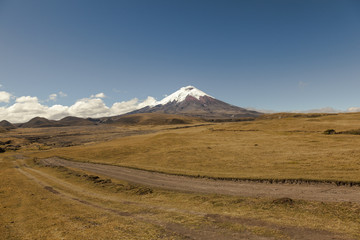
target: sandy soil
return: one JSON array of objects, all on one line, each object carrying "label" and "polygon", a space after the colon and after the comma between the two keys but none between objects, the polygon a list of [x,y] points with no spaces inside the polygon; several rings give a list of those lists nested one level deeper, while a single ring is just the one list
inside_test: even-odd
[{"label": "sandy soil", "polygon": [[129,182],[172,190],[205,193],[211,193],[242,196],[255,197],[284,198],[298,199],[314,201],[333,202],[355,202],[360,203],[360,187],[356,186],[351,187],[347,186],[337,186],[333,184],[275,184],[251,182],[239,181],[229,181],[193,178],[189,177],[170,175],[115,166],[80,162],[75,162],[58,158],[49,158],[41,160],[43,164],[54,166],[62,166],[80,169],[102,175],[117,179],[124,180]]}]

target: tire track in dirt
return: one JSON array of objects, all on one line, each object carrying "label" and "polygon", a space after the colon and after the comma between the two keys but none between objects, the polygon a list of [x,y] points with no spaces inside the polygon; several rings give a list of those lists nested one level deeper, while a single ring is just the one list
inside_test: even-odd
[{"label": "tire track in dirt", "polygon": [[52,166],[61,166],[75,168],[117,179],[124,180],[128,182],[171,190],[202,193],[211,193],[249,197],[288,198],[316,201],[331,202],[353,202],[360,203],[360,187],[356,186],[336,186],[333,184],[320,183],[314,184],[273,184],[253,182],[237,181],[238,182],[222,180],[203,179],[152,172],[110,165],[70,161],[60,158],[54,157],[40,160],[42,164]]}]

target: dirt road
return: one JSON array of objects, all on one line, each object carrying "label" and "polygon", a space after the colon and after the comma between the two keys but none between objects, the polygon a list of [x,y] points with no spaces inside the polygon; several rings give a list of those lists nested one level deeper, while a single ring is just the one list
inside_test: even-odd
[{"label": "dirt road", "polygon": [[258,197],[281,198],[286,197],[294,199],[299,199],[315,201],[334,202],[355,202],[360,203],[360,187],[356,186],[351,187],[347,186],[337,186],[334,184],[274,184],[250,182],[238,182],[206,179],[202,179],[158,173],[115,166],[89,163],[77,162],[70,161],[58,158],[49,158],[41,160],[43,164],[54,166],[62,166],[80,169],[113,178],[127,181],[133,183],[173,190],[193,192],[204,193],[215,193],[219,194],[243,196],[254,197]]},{"label": "dirt road", "polygon": [[[213,240],[250,239],[256,240],[275,239],[293,239],[310,240],[314,239],[323,240],[331,239],[336,240],[347,240],[354,239],[344,234],[306,227],[279,224],[274,222],[243,216],[236,216],[221,212],[205,212],[184,208],[177,204],[169,205],[140,200],[124,198],[120,195],[102,194],[92,188],[88,188],[57,177],[46,171],[28,166],[25,162],[23,156],[14,156],[17,160],[11,163],[12,167],[8,171],[19,173],[29,179],[24,181],[18,174],[15,179],[23,183],[23,188],[30,190],[21,198],[21,202],[26,198],[28,204],[34,204],[34,210],[27,212],[22,210],[16,216],[23,220],[25,213],[27,219],[32,219],[31,228],[27,228],[22,221],[5,222],[7,227],[12,226],[5,238],[0,232],[0,239],[23,239],[27,237],[10,237],[16,235],[14,228],[26,229],[20,233],[32,235],[39,227],[35,227],[33,222],[43,224],[43,218],[44,205],[39,205],[39,202],[51,201],[48,210],[56,213],[59,206],[54,204],[65,204],[66,209],[73,207],[76,211],[58,214],[67,221],[73,222],[77,220],[75,224],[65,225],[61,221],[61,228],[50,220],[48,235],[48,239],[59,239],[53,235],[59,228],[65,235],[65,239],[70,233],[80,236],[89,234],[96,224],[100,230],[96,232],[97,236],[107,233],[101,228],[113,227],[112,222],[108,220],[116,217],[117,221],[131,220],[133,224],[144,224],[153,226],[162,233],[157,239],[176,239]],[[59,166],[70,166],[83,169],[88,168],[95,173],[97,169],[109,176],[113,174],[126,178],[126,174],[139,176],[138,182],[150,181],[152,176],[167,187],[173,189],[173,180],[166,179],[167,175],[161,174],[150,174],[143,178],[139,177],[150,172],[135,171],[124,168],[102,165],[72,162],[60,159],[53,158],[42,161],[47,164]],[[86,209],[86,214],[83,215],[77,211],[82,208]],[[194,184],[195,188],[190,191],[200,191],[198,184]],[[184,177],[169,176],[178,181]],[[78,234],[72,229],[82,227]],[[200,224],[193,227],[193,221],[197,221]],[[20,185],[15,183],[13,187],[17,189]],[[9,195],[12,196],[14,190],[9,190]],[[123,234],[112,230],[112,234]],[[178,219],[188,219],[179,223]],[[32,220],[41,217],[41,221]],[[206,183],[211,186],[212,180]],[[108,217],[104,223],[104,216]],[[204,188],[207,193],[210,189]],[[41,193],[41,189],[47,190]],[[164,177],[163,181],[158,179]],[[230,226],[241,226],[241,228]],[[124,170],[122,174],[120,169]],[[171,217],[177,220],[173,221]],[[101,239],[110,239],[104,237]],[[265,229],[260,231],[257,229]]]}]

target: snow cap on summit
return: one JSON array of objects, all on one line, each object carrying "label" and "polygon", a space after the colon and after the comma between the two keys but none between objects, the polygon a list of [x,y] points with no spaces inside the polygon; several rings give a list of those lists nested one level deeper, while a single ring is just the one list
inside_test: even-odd
[{"label": "snow cap on summit", "polygon": [[158,102],[158,104],[164,105],[171,102],[181,102],[185,100],[187,96],[191,96],[199,100],[201,96],[204,96],[213,97],[196,88],[192,86],[187,86],[181,88],[177,91]]}]

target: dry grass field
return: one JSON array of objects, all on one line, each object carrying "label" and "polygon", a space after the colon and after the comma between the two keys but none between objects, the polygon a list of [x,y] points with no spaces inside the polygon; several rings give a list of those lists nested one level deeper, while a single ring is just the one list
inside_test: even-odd
[{"label": "dry grass field", "polygon": [[8,151],[0,155],[0,239],[360,239],[360,204],[349,202],[318,202],[295,199],[281,199],[261,197],[244,197],[174,191],[134,184],[71,168],[42,166],[36,159],[58,156],[76,161],[103,163],[176,174],[216,177],[262,179],[299,179],[345,181],[360,181],[360,136],[349,134],[323,134],[328,128],[341,132],[360,128],[360,114],[314,115],[291,116],[284,114],[267,116],[255,121],[220,123],[203,123],[195,122],[189,125],[94,126],[81,128],[16,129],[2,134],[1,141],[10,140],[22,146],[19,151]]},{"label": "dry grass field", "polygon": [[51,150],[36,153],[34,156],[41,157],[58,156],[77,161],[87,161],[132,167],[144,169],[178,174],[236,178],[294,179],[360,181],[360,148],[360,136],[348,134],[325,135],[324,131],[328,129],[334,129],[338,132],[360,128],[360,114],[340,114],[316,117],[297,117],[268,119],[246,122],[224,123],[188,128],[163,130],[151,134],[131,136],[83,146],[77,146],[66,148],[55,148]]}]

